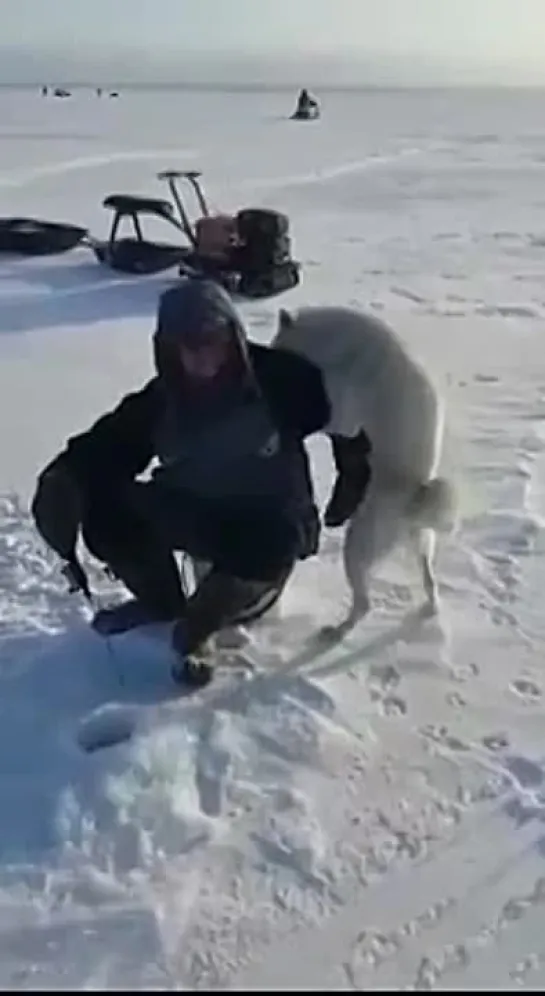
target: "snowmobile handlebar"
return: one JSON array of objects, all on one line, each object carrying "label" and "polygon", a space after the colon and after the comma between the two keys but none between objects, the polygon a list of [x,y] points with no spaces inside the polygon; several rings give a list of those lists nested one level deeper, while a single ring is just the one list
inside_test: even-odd
[{"label": "snowmobile handlebar", "polygon": [[182,179],[187,180],[193,190],[202,217],[208,217],[210,213],[203,190],[199,181],[202,174],[199,170],[183,170],[167,169],[157,173],[157,178],[167,183],[172,197],[177,209],[182,227],[191,244],[196,248],[196,237],[177,185],[176,181]]},{"label": "snowmobile handlebar", "polygon": [[178,179],[184,178],[191,179],[196,179],[202,177],[202,172],[194,170],[188,170],[186,171],[182,170],[168,169],[159,172],[157,176],[159,180]]}]

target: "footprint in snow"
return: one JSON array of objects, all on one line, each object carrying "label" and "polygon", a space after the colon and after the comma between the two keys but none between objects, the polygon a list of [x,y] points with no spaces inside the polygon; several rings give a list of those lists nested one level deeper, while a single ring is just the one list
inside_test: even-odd
[{"label": "footprint in snow", "polygon": [[542,693],[540,687],[530,679],[520,678],[512,682],[510,686],[512,692],[521,698],[527,701],[534,701],[540,698]]},{"label": "footprint in snow", "polygon": [[451,668],[450,673],[452,680],[458,683],[464,683],[476,677],[480,674],[480,670],[477,664],[472,662],[467,665],[463,665]]},{"label": "footprint in snow", "polygon": [[467,703],[466,699],[459,693],[455,691],[447,693],[446,700],[449,705],[454,708],[463,708]]},{"label": "footprint in snow", "polygon": [[379,701],[379,711],[385,716],[393,717],[398,716],[402,716],[407,714],[407,704],[405,700],[397,696],[391,695],[387,695]]},{"label": "footprint in snow", "polygon": [[509,746],[509,739],[507,734],[503,732],[499,732],[497,733],[489,734],[483,737],[482,740],[483,746],[488,750],[495,752],[505,749]]},{"label": "footprint in snow", "polygon": [[446,726],[429,725],[420,729],[420,733],[429,741],[437,744],[450,750],[458,752],[466,751],[470,750],[470,745],[454,735],[450,734]]},{"label": "footprint in snow", "polygon": [[394,665],[376,665],[371,667],[369,673],[369,684],[373,687],[386,691],[397,687],[401,680],[401,673],[393,666]]}]

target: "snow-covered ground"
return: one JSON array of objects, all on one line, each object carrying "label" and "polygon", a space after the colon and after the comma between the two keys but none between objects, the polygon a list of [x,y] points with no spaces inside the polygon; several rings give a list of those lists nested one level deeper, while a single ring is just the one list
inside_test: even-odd
[{"label": "snow-covered ground", "polygon": [[[255,632],[258,659],[271,661],[267,677],[231,693],[221,683],[187,700],[170,697],[168,661],[159,644],[128,636],[106,646],[85,627],[86,607],[66,590],[57,565],[34,534],[27,511],[37,472],[62,444],[151,371],[150,341],[157,295],[176,275],[128,279],[100,268],[86,248],[48,259],[0,260],[0,985],[4,988],[327,989],[542,988],[545,983],[545,783],[543,615],[545,532],[545,131],[542,93],[383,93],[323,95],[323,119],[310,125],[288,122],[292,99],[285,94],[124,94],[119,101],[99,101],[89,92],[62,102],[4,90],[0,95],[0,212],[72,220],[105,235],[110,219],[100,201],[114,190],[162,192],[155,171],[168,166],[202,167],[211,200],[225,209],[261,203],[288,211],[305,276],[300,287],[277,301],[245,303],[241,309],[255,339],[271,339],[279,305],[316,302],[354,303],[388,317],[434,374],[448,398],[449,426],[445,464],[462,489],[463,517],[460,532],[440,549],[441,615],[419,621],[417,571],[402,552],[383,565],[375,585],[375,611],[340,648],[312,660],[303,643],[317,624],[336,620],[345,597],[337,532],[324,532],[321,557],[298,566],[279,614]],[[92,754],[81,751],[77,734],[96,710],[115,707],[137,716],[137,735],[127,744]],[[329,448],[319,439],[311,447],[322,499],[332,483]],[[104,599],[112,588],[95,567],[92,581]]]}]

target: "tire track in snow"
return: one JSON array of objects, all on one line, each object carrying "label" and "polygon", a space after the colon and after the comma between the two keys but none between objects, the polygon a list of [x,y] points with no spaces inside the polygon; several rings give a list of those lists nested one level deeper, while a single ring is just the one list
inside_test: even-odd
[{"label": "tire track in snow", "polygon": [[198,150],[177,150],[171,147],[166,149],[149,150],[135,150],[115,152],[66,160],[27,170],[10,171],[0,176],[0,187],[20,188],[50,177],[62,176],[71,172],[95,169],[119,162],[127,162],[145,160],[152,160],[162,157],[175,159],[191,160],[197,158],[199,154]]},{"label": "tire track in snow", "polygon": [[[61,176],[69,172],[98,169],[114,163],[156,159],[160,158],[192,160],[204,155],[197,149],[178,150],[172,147],[160,149],[132,150],[107,153],[100,155],[80,157],[26,170],[12,170],[0,175],[0,187],[20,188],[50,177]],[[317,171],[284,175],[279,177],[246,177],[235,181],[232,186],[236,189],[274,190],[292,186],[304,186],[329,181],[345,175],[357,174],[371,168],[391,163],[404,158],[425,155],[438,149],[433,143],[428,146],[405,149],[389,154],[372,153],[362,159],[340,164]]]},{"label": "tire track in snow", "polygon": [[261,189],[275,190],[287,187],[304,186],[326,182],[347,176],[361,173],[373,168],[391,164],[406,158],[426,155],[431,152],[439,151],[441,147],[431,142],[428,146],[408,148],[391,153],[371,153],[362,159],[340,164],[320,170],[298,174],[289,174],[275,178],[245,179],[238,182],[233,186],[243,189],[247,187],[257,190]]}]

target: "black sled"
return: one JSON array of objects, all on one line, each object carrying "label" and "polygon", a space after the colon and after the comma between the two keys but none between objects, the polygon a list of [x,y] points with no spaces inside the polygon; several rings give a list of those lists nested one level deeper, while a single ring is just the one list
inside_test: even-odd
[{"label": "black sled", "polygon": [[85,240],[88,235],[87,229],[70,224],[59,223],[24,217],[0,218],[0,253],[27,256],[33,256],[57,254],[69,251]]}]

